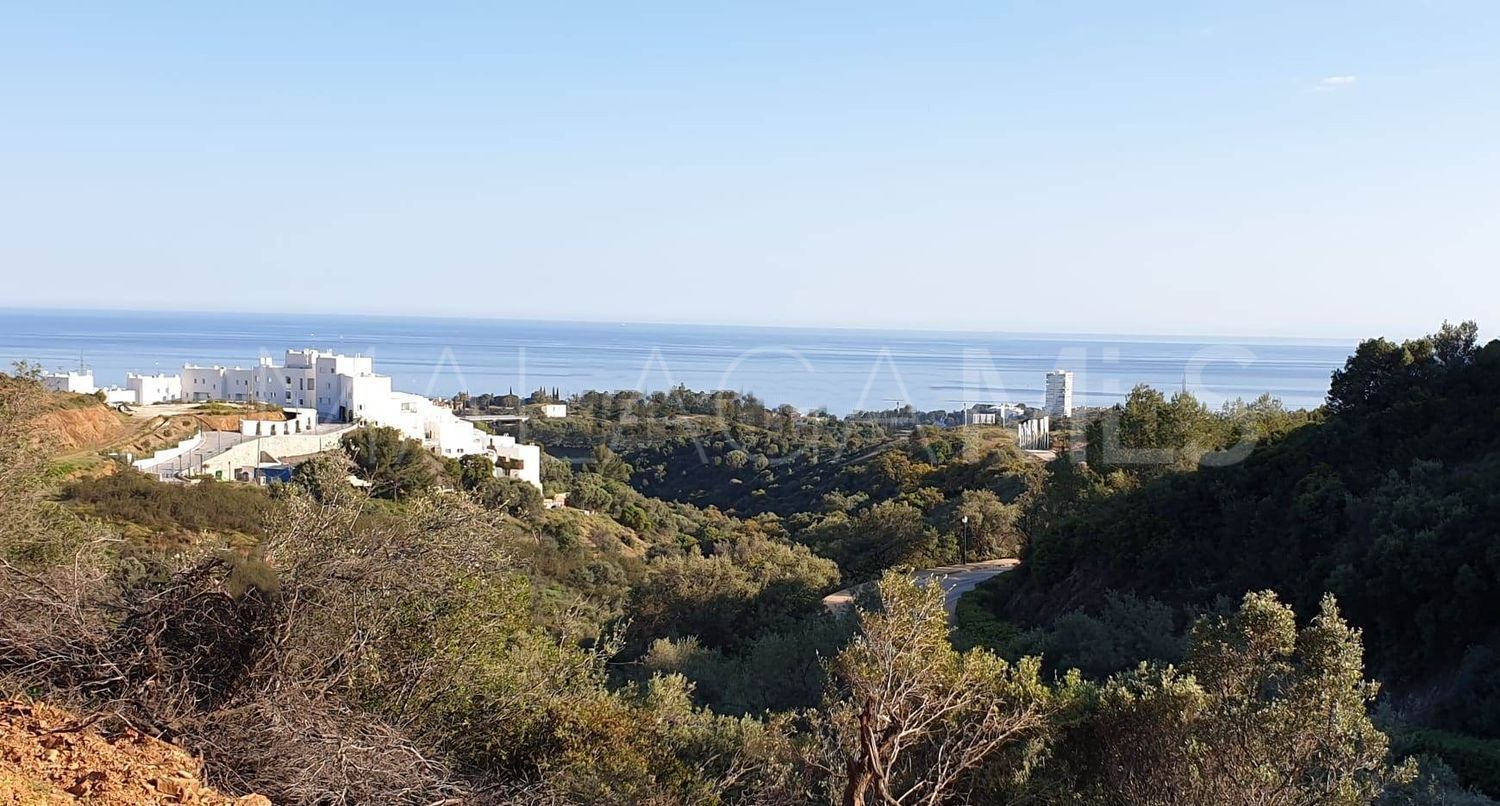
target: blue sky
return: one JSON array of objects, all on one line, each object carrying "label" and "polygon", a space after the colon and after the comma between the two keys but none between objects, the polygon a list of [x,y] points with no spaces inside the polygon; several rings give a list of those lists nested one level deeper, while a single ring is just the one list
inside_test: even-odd
[{"label": "blue sky", "polygon": [[1500,4],[1477,2],[1053,2],[738,4],[452,4],[433,8],[260,3],[232,9],[176,4],[45,4],[0,10],[0,264],[7,282],[0,306],[360,312],[569,319],[1058,331],[1346,336],[1425,333],[1445,318],[1500,322]]}]

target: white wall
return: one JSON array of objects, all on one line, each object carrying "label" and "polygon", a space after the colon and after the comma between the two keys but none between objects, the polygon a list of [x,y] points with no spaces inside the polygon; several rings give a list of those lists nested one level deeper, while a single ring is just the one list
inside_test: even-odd
[{"label": "white wall", "polygon": [[195,449],[203,443],[203,435],[201,431],[191,437],[182,441],[176,446],[170,449],[158,451],[150,457],[134,461],[133,466],[139,470],[146,470],[169,460],[174,459]]},{"label": "white wall", "polygon": [[255,394],[254,370],[236,367],[223,370],[223,399],[235,402],[248,402]]},{"label": "white wall", "polygon": [[519,444],[511,436],[494,436],[489,439],[489,447],[496,456],[512,462],[519,462],[521,466],[508,471],[506,475],[528,482],[540,490],[542,486],[540,474],[541,462],[541,451],[539,445]]},{"label": "white wall", "polygon": [[338,408],[343,407],[346,421],[364,419],[372,420],[396,416],[391,412],[395,407],[390,376],[373,375],[342,376],[339,404],[334,411],[324,413],[324,420],[339,421]]},{"label": "white wall", "polygon": [[1045,450],[1050,449],[1050,417],[1044,416],[1039,418],[1023,421],[1017,425],[1017,446],[1024,450]]},{"label": "white wall", "polygon": [[336,449],[342,436],[355,426],[325,433],[306,433],[268,436],[244,442],[202,462],[202,472],[226,480],[234,479],[234,470],[259,464],[262,452],[278,458],[314,454]]},{"label": "white wall", "polygon": [[261,420],[245,418],[240,421],[240,433],[244,435],[257,436],[268,436],[303,433],[313,431],[317,423],[317,411],[310,409],[289,409],[285,411],[292,416],[288,419],[274,420]]},{"label": "white wall", "polygon": [[92,394],[97,390],[91,370],[84,372],[63,372],[44,375],[41,380],[43,386],[51,391],[62,392],[70,392],[84,394]]},{"label": "white wall", "polygon": [[102,390],[106,393],[105,402],[112,405],[122,403],[131,404],[137,403],[137,399],[135,391],[128,389],[124,389],[117,387],[109,387]]},{"label": "white wall", "polygon": [[132,373],[127,375],[127,388],[135,392],[137,404],[146,405],[178,401],[181,397],[181,378],[177,375],[141,375]]},{"label": "white wall", "polygon": [[184,365],[181,376],[182,400],[189,402],[198,402],[227,399],[224,390],[224,369],[218,366],[204,367]]}]

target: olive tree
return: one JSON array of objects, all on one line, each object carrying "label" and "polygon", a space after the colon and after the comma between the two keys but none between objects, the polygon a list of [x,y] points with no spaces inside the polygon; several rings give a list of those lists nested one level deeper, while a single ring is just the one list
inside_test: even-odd
[{"label": "olive tree", "polygon": [[1038,676],[1038,662],[1029,658],[1013,666],[985,649],[956,652],[949,642],[943,590],[935,585],[920,585],[904,574],[889,571],[879,583],[879,609],[858,609],[859,634],[832,662],[834,688],[823,711],[825,744],[821,764],[828,777],[829,794],[848,806],[868,804],[938,804],[964,794],[972,783],[975,772],[1008,749],[1015,749],[1041,734],[1046,724],[1050,693]]}]

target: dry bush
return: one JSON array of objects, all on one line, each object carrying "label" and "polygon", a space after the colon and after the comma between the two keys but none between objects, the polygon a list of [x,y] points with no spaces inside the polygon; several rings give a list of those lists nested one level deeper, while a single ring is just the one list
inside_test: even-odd
[{"label": "dry bush", "polygon": [[211,781],[227,790],[264,792],[281,802],[417,803],[458,802],[470,794],[430,752],[382,721],[334,699],[301,699],[300,693],[265,692],[245,704],[214,711],[191,725],[183,743],[203,756]]},{"label": "dry bush", "polygon": [[[116,553],[115,537],[47,503],[37,491],[39,473],[14,473],[0,480],[0,509],[0,689],[27,690],[174,742],[204,756],[208,780],[221,790],[262,794],[285,803],[699,803],[733,791],[752,801],[784,776],[782,739],[753,721],[720,718],[696,708],[680,682],[655,685],[637,697],[608,691],[604,663],[616,645],[605,640],[591,652],[532,626],[528,583],[507,555],[515,523],[463,496],[415,498],[394,507],[350,487],[338,462],[320,462],[277,494],[257,545],[195,547],[170,557]],[[0,437],[18,434],[12,423],[0,423]]]},{"label": "dry bush", "polygon": [[438,802],[467,792],[447,768],[398,726],[373,715],[360,700],[377,668],[382,689],[412,688],[436,671],[427,655],[383,656],[382,649],[407,643],[424,629],[423,616],[461,574],[492,572],[498,559],[481,510],[454,501],[443,507],[412,505],[404,515],[367,518],[360,495],[342,490],[321,503],[304,494],[288,493],[262,544],[253,550],[200,549],[151,564],[138,558],[119,559],[107,549],[112,538],[101,533],[76,545],[68,562],[40,562],[32,548],[54,530],[85,532],[87,528],[28,492],[19,473],[5,480],[22,486],[17,496],[0,496],[5,503],[0,560],[0,687],[36,692],[83,707],[97,719],[117,720],[205,755],[210,780],[227,790],[260,792],[279,802]]}]

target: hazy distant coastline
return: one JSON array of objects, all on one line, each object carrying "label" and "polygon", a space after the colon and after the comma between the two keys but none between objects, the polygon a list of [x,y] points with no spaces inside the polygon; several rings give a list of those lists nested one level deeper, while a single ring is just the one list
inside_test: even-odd
[{"label": "hazy distant coastline", "polygon": [[185,363],[245,365],[292,347],[327,347],[373,355],[403,390],[433,395],[555,387],[566,393],[595,389],[727,388],[752,392],[768,402],[834,411],[890,408],[897,400],[924,409],[956,409],[966,403],[1040,400],[1044,372],[1060,365],[1078,372],[1078,405],[1106,405],[1117,401],[1138,382],[1173,391],[1185,385],[1208,404],[1269,392],[1293,407],[1320,405],[1332,370],[1342,364],[1352,345],[1326,340],[1024,334],[565,322],[422,318],[350,315],[0,310],[0,361],[31,360],[51,369],[90,365],[101,383],[121,381],[126,372],[179,368]]}]

